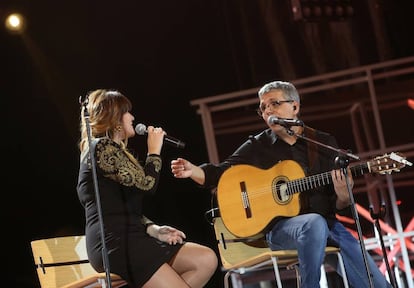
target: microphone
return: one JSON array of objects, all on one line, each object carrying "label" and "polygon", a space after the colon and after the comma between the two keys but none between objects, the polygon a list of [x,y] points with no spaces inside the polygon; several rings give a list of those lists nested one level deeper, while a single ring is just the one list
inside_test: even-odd
[{"label": "microphone", "polygon": [[267,121],[269,125],[273,125],[277,124],[285,127],[298,126],[304,126],[304,122],[298,119],[276,118],[278,117],[272,115],[270,116],[269,116]]},{"label": "microphone", "polygon": [[[169,144],[177,148],[183,148],[185,147],[185,143],[175,138],[168,135],[164,135],[164,141]],[[144,135],[148,134],[146,125],[145,125],[141,123],[137,124],[135,128],[135,132],[139,135]]]}]

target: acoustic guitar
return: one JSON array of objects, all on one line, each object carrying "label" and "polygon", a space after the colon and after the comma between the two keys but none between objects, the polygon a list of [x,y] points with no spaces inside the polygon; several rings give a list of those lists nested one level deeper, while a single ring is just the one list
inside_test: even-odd
[{"label": "acoustic guitar", "polygon": [[[332,182],[331,171],[306,177],[300,165],[292,160],[283,160],[267,170],[244,164],[235,165],[226,170],[222,175],[217,186],[217,201],[221,216],[225,225],[230,232],[239,237],[250,237],[259,234],[277,217],[292,217],[298,215],[300,211],[299,193],[333,183]],[[353,176],[358,176],[369,173],[389,174],[394,171],[398,172],[406,165],[413,165],[399,154],[392,152],[360,164],[350,165],[350,169]]]}]

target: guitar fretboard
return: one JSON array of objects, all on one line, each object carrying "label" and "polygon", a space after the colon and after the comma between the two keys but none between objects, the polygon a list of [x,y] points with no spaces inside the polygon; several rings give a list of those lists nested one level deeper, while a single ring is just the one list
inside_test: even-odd
[{"label": "guitar fretboard", "polygon": [[[323,186],[328,185],[332,183],[332,178],[330,170],[329,172],[325,172],[320,174],[317,174],[287,182],[288,183],[278,184],[276,185],[286,185],[286,194],[293,195],[293,194],[310,190]],[[367,163],[362,163],[364,164],[360,164],[350,167],[351,173],[354,176],[360,176],[364,174],[369,171]]]}]

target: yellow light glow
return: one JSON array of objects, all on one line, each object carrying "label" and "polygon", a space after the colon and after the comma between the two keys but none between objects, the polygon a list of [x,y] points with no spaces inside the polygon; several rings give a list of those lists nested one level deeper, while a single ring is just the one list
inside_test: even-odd
[{"label": "yellow light glow", "polygon": [[22,32],[24,29],[25,23],[24,19],[22,15],[18,13],[15,13],[11,14],[6,18],[5,25],[8,30],[14,32]]}]

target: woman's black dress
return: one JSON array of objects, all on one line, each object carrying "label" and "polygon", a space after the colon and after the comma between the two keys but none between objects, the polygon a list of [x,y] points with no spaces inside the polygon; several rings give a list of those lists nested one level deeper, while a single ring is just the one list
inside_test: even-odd
[{"label": "woman's black dress", "polygon": [[[105,229],[105,236],[111,273],[115,273],[121,276],[132,287],[141,287],[156,271],[162,264],[170,261],[183,245],[171,245],[161,242],[147,234],[145,225],[148,220],[142,214],[143,194],[156,192],[161,170],[162,161],[159,155],[148,155],[143,166],[132,160],[117,143],[108,138],[100,138],[95,141],[94,155],[96,163],[98,184],[103,214],[103,221]],[[85,210],[86,223],[85,230],[87,251],[91,265],[99,272],[106,271],[103,267],[99,217],[97,209],[89,152],[85,152],[81,157],[77,190],[79,199]]]}]

